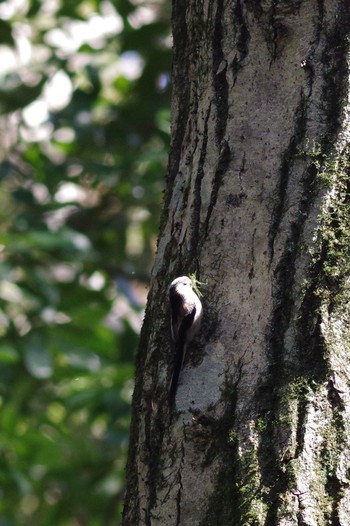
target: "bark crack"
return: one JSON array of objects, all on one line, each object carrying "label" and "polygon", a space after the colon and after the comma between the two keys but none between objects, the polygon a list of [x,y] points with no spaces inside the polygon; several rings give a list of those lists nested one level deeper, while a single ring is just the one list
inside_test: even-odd
[{"label": "bark crack", "polygon": [[269,242],[268,242],[270,258],[270,266],[274,256],[274,248],[275,242],[284,213],[290,175],[292,170],[295,158],[298,152],[298,149],[304,139],[305,139],[307,118],[306,101],[302,92],[301,94],[300,102],[296,111],[296,117],[295,121],[294,132],[287,149],[285,151],[280,169],[276,200],[272,214],[272,220],[268,236]]},{"label": "bark crack", "polygon": [[[190,64],[188,50],[190,46],[186,16],[186,0],[179,0],[174,2],[173,9],[172,22],[174,41],[174,55],[173,82],[178,86],[177,97],[178,108],[176,125],[173,128],[171,153],[169,157],[168,170],[168,179],[174,180],[178,172],[182,150],[181,146],[185,135],[185,128],[188,120],[190,95],[190,83],[186,80],[189,78]],[[168,183],[167,188],[171,189],[172,185]]]},{"label": "bark crack", "polygon": [[215,100],[217,111],[215,130],[217,144],[220,145],[224,137],[226,131],[228,112],[228,96],[229,90],[227,78],[227,62],[225,58],[222,46],[223,34],[222,20],[224,19],[223,15],[224,7],[224,0],[218,0],[215,21],[212,44],[213,48],[213,68],[214,78]]},{"label": "bark crack", "polygon": [[328,523],[331,526],[340,526],[339,509],[340,502],[344,495],[344,489],[349,485],[338,478],[337,469],[339,462],[339,457],[343,448],[347,449],[347,444],[346,427],[343,416],[346,408],[338,390],[336,388],[331,378],[328,383],[328,400],[332,410],[332,425],[336,437],[335,452],[335,461],[330,467],[329,452],[330,444],[325,443],[325,448],[322,457],[323,457],[324,469],[327,474],[327,480],[325,488],[331,500],[331,511],[328,517]]},{"label": "bark crack", "polygon": [[[208,124],[211,112],[211,103],[210,103],[206,113],[204,122],[203,139],[199,159],[197,173],[194,185],[194,194],[192,207],[191,232],[190,249],[188,256],[189,261],[193,262],[192,253],[195,253],[199,242],[200,219],[201,209],[201,186],[204,175],[204,166],[207,152],[208,138]],[[189,264],[190,268],[194,264]]]},{"label": "bark crack", "polygon": [[177,494],[176,503],[177,507],[176,526],[179,526],[181,519],[181,500],[183,488],[182,474],[183,466],[184,468],[185,450],[185,444],[184,446],[186,436],[185,429],[185,424],[183,424],[183,427],[184,437],[181,442],[181,457],[178,472],[178,482],[179,486]]},{"label": "bark crack", "polygon": [[220,149],[218,162],[212,182],[212,186],[209,205],[204,223],[203,229],[203,233],[204,241],[208,235],[209,223],[211,216],[216,204],[220,187],[223,183],[223,179],[227,171],[231,158],[231,152],[230,147],[227,141],[223,139]]},{"label": "bark crack", "polygon": [[250,39],[250,33],[247,26],[243,13],[242,4],[241,0],[237,0],[237,1],[233,9],[233,15],[234,13],[233,21],[235,25],[237,33],[236,42],[236,46],[238,53],[234,58],[230,64],[232,73],[233,81],[233,87],[236,83],[237,77],[239,71],[242,67],[242,63],[245,58],[248,54],[248,43]]}]

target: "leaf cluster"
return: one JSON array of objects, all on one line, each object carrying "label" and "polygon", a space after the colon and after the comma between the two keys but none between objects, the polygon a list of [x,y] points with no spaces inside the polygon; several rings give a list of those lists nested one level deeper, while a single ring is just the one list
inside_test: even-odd
[{"label": "leaf cluster", "polygon": [[125,0],[74,0],[67,2],[20,2],[6,0],[0,3],[0,135],[0,400],[0,523],[4,525],[118,525],[123,489],[125,457],[127,448],[134,354],[145,301],[145,291],[154,250],[169,138],[169,79],[170,59],[168,6],[161,1],[147,4]]}]

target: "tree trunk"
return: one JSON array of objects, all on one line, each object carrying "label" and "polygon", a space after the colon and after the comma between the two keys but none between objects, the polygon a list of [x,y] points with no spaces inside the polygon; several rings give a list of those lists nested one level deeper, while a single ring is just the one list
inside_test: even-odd
[{"label": "tree trunk", "polygon": [[[173,0],[174,63],[173,74],[172,143],[161,233],[138,356],[123,525],[136,526],[350,525],[350,398],[349,247],[350,243],[349,178],[349,68],[350,8],[347,0],[205,0]],[[166,397],[171,370],[167,290],[172,278],[193,272],[208,285],[202,287],[204,314],[201,333],[188,351],[177,394],[175,409],[170,413]]]}]

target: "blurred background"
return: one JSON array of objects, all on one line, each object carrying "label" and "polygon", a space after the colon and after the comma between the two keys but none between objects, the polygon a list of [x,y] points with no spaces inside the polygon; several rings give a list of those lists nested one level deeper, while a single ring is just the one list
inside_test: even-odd
[{"label": "blurred background", "polygon": [[169,143],[169,75],[171,58],[170,3],[165,0],[1,0],[0,9],[0,526],[27,525],[43,526],[120,525],[133,379],[133,366],[157,235]]}]

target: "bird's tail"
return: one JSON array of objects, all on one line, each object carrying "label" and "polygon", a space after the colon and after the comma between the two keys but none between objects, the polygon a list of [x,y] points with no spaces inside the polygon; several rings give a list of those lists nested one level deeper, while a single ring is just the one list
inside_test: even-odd
[{"label": "bird's tail", "polygon": [[185,343],[183,339],[177,343],[175,351],[175,358],[172,377],[171,379],[169,391],[169,405],[171,409],[174,407],[179,378],[183,363],[184,359],[185,351]]}]

